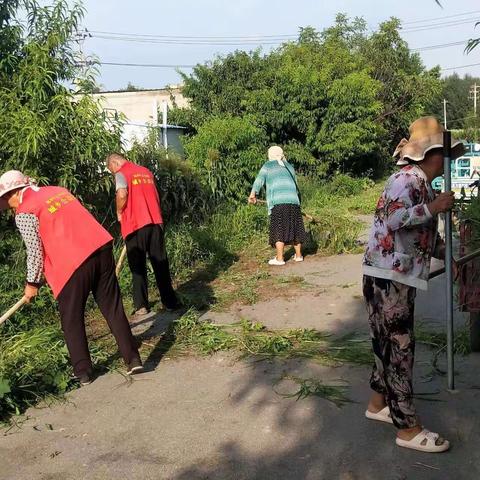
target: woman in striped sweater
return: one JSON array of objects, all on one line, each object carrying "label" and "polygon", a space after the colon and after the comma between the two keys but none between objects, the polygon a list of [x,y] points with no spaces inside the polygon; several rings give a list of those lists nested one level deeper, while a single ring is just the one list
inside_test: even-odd
[{"label": "woman in striped sweater", "polygon": [[276,249],[276,257],[270,260],[269,264],[278,266],[285,265],[284,256],[284,245],[293,245],[295,249],[294,261],[299,262],[303,261],[301,246],[305,242],[306,236],[301,211],[299,193],[293,166],[286,161],[283,150],[278,146],[273,146],[268,151],[268,160],[262,167],[253,185],[248,201],[253,204],[257,203],[257,196],[265,184],[266,188],[267,205],[270,217],[270,245]]}]

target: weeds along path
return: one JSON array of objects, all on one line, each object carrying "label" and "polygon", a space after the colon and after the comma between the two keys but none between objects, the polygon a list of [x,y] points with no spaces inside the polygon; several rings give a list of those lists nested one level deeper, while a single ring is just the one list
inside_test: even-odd
[{"label": "weeds along path", "polygon": [[[416,374],[419,397],[419,409],[426,422],[436,424],[458,446],[447,456],[427,459],[398,451],[394,446],[391,428],[363,420],[364,402],[368,394],[369,361],[366,320],[359,287],[361,255],[343,255],[332,257],[309,256],[303,264],[288,263],[286,267],[273,270],[243,257],[210,286],[217,306],[200,316],[191,311],[173,324],[175,315],[163,313],[136,323],[133,330],[143,343],[142,350],[150,371],[131,380],[115,372],[101,376],[92,385],[69,393],[66,401],[28,410],[23,418],[1,431],[2,477],[10,480],[31,479],[171,479],[176,480],[211,479],[387,479],[478,478],[479,453],[465,447],[480,440],[472,418],[478,418],[478,390],[473,388],[480,361],[470,356],[457,359],[460,392],[453,397],[444,392],[442,377],[432,367],[430,350],[420,346]],[[439,286],[421,299],[420,314],[438,302]],[[439,471],[417,465],[417,461],[441,470],[442,477],[431,476]],[[448,401],[448,418],[443,414]]]},{"label": "weeds along path", "polygon": [[[291,285],[302,289],[309,287],[302,277],[293,275],[277,279],[269,274],[265,261],[271,253],[267,247],[268,216],[265,207],[234,204],[223,204],[205,216],[195,221],[170,222],[166,236],[170,262],[177,286],[186,304],[202,311],[210,309],[224,310],[234,303],[252,304],[259,300],[281,295],[292,290]],[[54,300],[47,288],[42,290],[36,301],[16,314],[14,320],[5,325],[0,333],[0,421],[26,409],[47,397],[62,395],[76,386],[64,345]],[[367,180],[341,176],[332,183],[320,183],[303,178],[304,207],[316,220],[308,223],[309,240],[306,253],[334,254],[355,251],[358,247],[358,238],[363,226],[354,216],[371,212],[378,186]],[[89,301],[88,328],[94,362],[103,372],[116,366],[116,348],[97,309]],[[0,296],[2,311],[7,309],[21,293],[21,268],[17,265],[15,270],[3,276],[12,281],[3,285],[8,294]],[[167,348],[172,342],[150,337],[143,345],[143,353],[146,358]],[[133,307],[130,300],[131,280],[128,267],[119,275],[126,307],[130,312]],[[24,254],[19,244],[16,252]],[[182,342],[173,342],[176,347]]]}]

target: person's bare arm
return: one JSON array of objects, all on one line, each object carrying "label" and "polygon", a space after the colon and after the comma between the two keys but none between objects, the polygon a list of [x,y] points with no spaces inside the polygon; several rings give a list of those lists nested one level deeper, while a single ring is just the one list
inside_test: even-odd
[{"label": "person's bare arm", "polygon": [[116,205],[117,217],[118,221],[121,221],[122,215],[122,213],[127,203],[128,195],[128,190],[124,188],[121,188],[117,190],[116,195]]}]

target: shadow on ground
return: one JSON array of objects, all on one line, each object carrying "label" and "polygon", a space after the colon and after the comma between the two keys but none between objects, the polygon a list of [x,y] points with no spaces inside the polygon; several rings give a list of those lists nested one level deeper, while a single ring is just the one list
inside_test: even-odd
[{"label": "shadow on ground", "polygon": [[[173,361],[164,357],[157,369],[126,383],[114,375],[106,375],[87,388],[72,393],[69,397],[71,404],[43,410],[31,410],[25,426],[0,438],[3,475],[10,480],[96,479],[167,480],[476,480],[480,475],[480,453],[476,447],[480,440],[480,394],[478,376],[480,357],[473,355],[457,359],[457,394],[446,393],[444,376],[432,375],[431,360],[432,352],[420,346],[416,364],[416,392],[426,394],[416,404],[426,426],[440,430],[454,444],[451,452],[437,456],[402,450],[394,445],[394,427],[366,420],[363,415],[368,394],[369,367],[347,365],[339,367],[326,366],[308,359],[257,361],[250,359],[239,360],[230,354],[183,358]],[[277,274],[303,275],[314,287],[288,300],[275,299],[242,309],[240,315],[253,320],[260,320],[271,328],[313,327],[340,335],[350,331],[367,334],[367,322],[359,285],[361,256],[340,256],[330,259],[314,258],[302,265],[291,264]],[[324,398],[313,396],[300,400],[283,396],[294,393],[299,387],[288,380],[278,381],[286,376],[320,379],[325,385],[348,382],[350,402],[339,408]],[[439,328],[443,328],[441,297],[443,287],[440,279],[429,294],[419,295],[418,316],[434,316]],[[135,326],[138,336],[158,335],[173,318],[162,314],[153,322],[146,321]]]},{"label": "shadow on ground", "polygon": [[[319,479],[332,480],[398,480],[456,479],[475,480],[480,476],[480,452],[471,446],[479,443],[480,394],[477,373],[480,366],[480,355],[456,358],[458,392],[447,393],[445,377],[431,372],[432,351],[420,345],[417,349],[416,374],[417,409],[425,425],[445,435],[453,444],[451,451],[442,455],[425,454],[398,448],[394,445],[395,432],[393,427],[364,419],[363,414],[368,393],[369,368],[357,367],[324,368],[308,360],[270,361],[250,363],[241,381],[235,379],[231,398],[234,408],[241,408],[246,403],[250,405],[251,414],[257,417],[258,426],[252,434],[260,437],[274,431],[275,438],[270,439],[268,448],[258,452],[244,441],[226,440],[207,457],[193,463],[171,478],[178,480],[206,479],[213,480]],[[286,373],[306,378],[312,376],[326,382],[338,383],[338,379],[349,381],[352,402],[340,408],[321,398],[310,397],[304,400],[295,401],[276,398],[272,393],[272,385]],[[442,330],[444,326],[444,279],[437,279],[429,293],[420,293],[418,301],[418,319],[429,320],[431,327]],[[347,331],[366,332],[367,320],[362,300],[357,298],[355,307],[349,309],[349,318],[336,330],[329,324],[329,330],[340,335]],[[463,317],[458,314],[455,321],[460,325]],[[287,392],[292,393],[297,387],[291,385]],[[299,311],[297,304],[292,306],[293,311]]]}]

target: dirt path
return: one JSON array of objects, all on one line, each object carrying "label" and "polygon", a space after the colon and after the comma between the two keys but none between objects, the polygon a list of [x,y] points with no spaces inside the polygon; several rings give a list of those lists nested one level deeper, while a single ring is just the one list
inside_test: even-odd
[{"label": "dirt path", "polygon": [[[65,480],[69,479],[116,480],[276,479],[377,480],[477,479],[480,475],[480,454],[477,447],[480,440],[480,401],[479,357],[472,355],[457,361],[459,393],[445,393],[445,378],[431,375],[431,353],[420,346],[416,370],[417,391],[436,401],[418,401],[418,409],[426,425],[439,428],[455,445],[450,453],[438,457],[401,450],[394,445],[394,433],[391,427],[365,420],[363,416],[368,390],[369,368],[355,366],[327,367],[309,360],[267,361],[237,360],[233,354],[217,354],[209,357],[173,359],[164,357],[155,370],[137,377],[131,383],[115,373],[102,376],[91,385],[68,394],[68,402],[41,409],[29,409],[25,423],[0,435],[0,478],[7,480]],[[209,312],[203,318],[227,324],[242,318],[260,321],[271,329],[305,327],[337,333],[353,331],[366,333],[366,319],[360,293],[360,255],[344,255],[336,257],[311,257],[303,264],[288,264],[286,268],[273,271],[280,283],[290,276],[301,277],[303,281],[288,283],[289,295],[248,306],[236,307],[225,313]],[[296,377],[321,379],[325,383],[343,381],[349,386],[348,396],[353,401],[340,408],[320,397],[310,396],[304,399],[286,398],[281,394],[294,392],[299,387],[288,380],[278,381],[286,374]],[[428,294],[420,294],[417,315],[443,328],[443,280],[437,279]],[[135,332],[162,331],[172,318],[156,316],[136,326]]]}]

